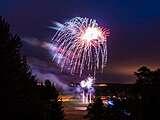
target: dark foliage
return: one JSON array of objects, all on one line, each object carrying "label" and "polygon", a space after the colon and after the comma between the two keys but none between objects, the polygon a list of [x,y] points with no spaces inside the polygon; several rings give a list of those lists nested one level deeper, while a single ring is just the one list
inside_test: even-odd
[{"label": "dark foliage", "polygon": [[126,101],[122,101],[116,98],[112,98],[108,100],[111,102],[112,100],[112,104],[103,104],[101,99],[99,98],[97,98],[94,102],[94,103],[89,105],[87,110],[88,112],[86,116],[84,116],[90,119],[88,120],[134,120],[131,114],[128,110],[129,110],[126,105]]},{"label": "dark foliage", "polygon": [[[63,111],[60,113],[56,113],[61,110],[61,104],[58,103],[58,93],[55,88],[55,87],[46,82],[46,83],[45,87],[40,87],[36,85],[36,81],[34,76],[32,74],[24,56],[21,55],[21,48],[22,46],[20,38],[16,35],[13,36],[10,32],[10,27],[8,23],[3,19],[5,18],[0,17],[0,52],[1,56],[0,61],[1,89],[2,94],[1,105],[1,111],[5,112],[4,113],[1,117],[2,118],[8,119],[23,120],[46,120],[45,114],[46,114],[46,110],[44,109],[49,109],[53,108],[52,110],[54,109],[54,111],[49,110],[47,114],[52,114],[53,112],[55,117],[57,114],[61,115],[62,113],[62,117],[59,117],[55,120],[62,120],[63,118]],[[47,106],[47,102],[48,102],[51,107]],[[54,102],[50,102],[51,99]],[[42,97],[43,96],[44,100],[43,101]],[[41,93],[45,94],[41,95]],[[53,93],[54,95],[51,94]]]},{"label": "dark foliage", "polygon": [[25,57],[21,56],[20,49],[22,45],[20,41],[20,39],[17,35],[13,36],[10,32],[10,28],[9,26],[1,16],[0,18],[0,51],[1,57],[0,61],[1,77],[1,81],[3,92],[3,100],[8,102],[7,103],[5,107],[7,107],[7,117],[14,119],[24,119],[22,120],[28,119],[32,119],[36,107],[34,105],[33,93],[35,84],[34,80],[34,76],[32,76],[26,61]]},{"label": "dark foliage", "polygon": [[155,119],[160,118],[159,116],[159,112],[157,110],[160,106],[160,94],[158,93],[160,90],[160,69],[153,71],[148,68],[144,66],[140,68],[139,68],[137,72],[135,72],[135,74],[137,77],[137,81],[135,85],[135,89],[137,89],[137,94],[139,95],[141,103],[141,107],[142,113],[143,118],[140,119],[146,119],[150,118],[151,119]]},{"label": "dark foliage", "polygon": [[45,120],[63,120],[64,118],[64,113],[62,105],[62,101],[60,101],[58,95],[59,97],[59,94],[54,85],[53,83],[51,86],[51,82],[48,80],[45,81],[45,86],[41,86],[42,91],[41,93],[43,102],[45,106],[44,112],[45,114]]},{"label": "dark foliage", "polygon": [[106,120],[107,115],[106,112],[107,109],[102,102],[103,101],[99,98],[96,98],[93,104],[89,104],[87,110],[88,112],[86,116],[85,117],[90,119],[88,120]]},{"label": "dark foliage", "polygon": [[[107,99],[112,102],[112,103],[104,105],[103,104],[101,100],[99,98],[94,101],[94,103],[89,105],[88,108],[88,113],[86,117],[90,120],[143,120],[150,119],[148,120],[156,119],[160,119],[159,115],[160,101],[160,93],[159,95],[160,87],[160,69],[154,70],[154,71],[144,66],[140,68],[135,73],[137,79],[136,83],[131,86],[133,87],[128,87],[129,89],[125,93],[127,94],[122,95],[118,95],[122,92],[117,89],[115,90],[117,93],[116,95],[114,91],[112,91],[108,94],[111,98]],[[112,97],[112,93],[115,97],[112,98]]]}]

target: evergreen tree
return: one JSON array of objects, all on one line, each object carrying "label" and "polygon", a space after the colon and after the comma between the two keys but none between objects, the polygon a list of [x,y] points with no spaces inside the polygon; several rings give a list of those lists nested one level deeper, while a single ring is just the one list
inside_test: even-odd
[{"label": "evergreen tree", "polygon": [[[48,79],[45,83],[45,86],[37,86],[35,77],[33,76],[29,67],[27,64],[26,59],[21,53],[21,48],[22,46],[20,38],[16,35],[12,35],[10,31],[10,27],[8,23],[6,22],[4,18],[0,17],[0,51],[1,59],[0,57],[1,83],[2,93],[1,106],[1,110],[5,112],[5,119],[26,120],[49,120],[54,119],[59,120],[63,120],[64,116],[61,102],[58,101],[58,92],[55,87],[51,85],[50,81]],[[4,109],[7,108],[7,110]]]},{"label": "evergreen tree", "polygon": [[[2,92],[3,90],[2,99],[3,101],[7,102],[5,108],[8,108],[5,112],[6,116],[8,119],[25,120],[33,119],[37,117],[35,112],[37,112],[37,107],[36,102],[39,102],[34,99],[35,93],[35,89],[34,89],[36,84],[35,79],[35,77],[31,75],[31,72],[26,62],[26,58],[25,57],[21,55],[21,49],[22,45],[19,37],[16,35],[13,36],[10,31],[10,27],[8,23],[6,22],[4,18],[0,17],[0,53],[1,57],[0,60],[1,78]],[[3,102],[0,103],[4,104]]]},{"label": "evergreen tree", "polygon": [[62,105],[62,101],[59,101],[59,94],[54,85],[54,82],[51,86],[51,82],[48,80],[46,80],[45,83],[45,85],[43,89],[43,99],[46,107],[45,108],[45,114],[46,112],[45,116],[46,120],[63,120],[64,118],[64,113]]}]

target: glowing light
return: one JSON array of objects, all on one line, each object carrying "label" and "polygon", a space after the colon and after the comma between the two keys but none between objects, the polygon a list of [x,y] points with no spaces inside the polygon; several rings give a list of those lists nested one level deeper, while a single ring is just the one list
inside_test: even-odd
[{"label": "glowing light", "polygon": [[113,101],[109,100],[108,103],[108,104],[113,106],[114,105]]},{"label": "glowing light", "polygon": [[86,87],[86,83],[83,79],[80,83],[80,84],[82,88]]},{"label": "glowing light", "polygon": [[83,33],[81,38],[82,40],[86,40],[87,42],[91,42],[93,40],[98,39],[102,37],[103,37],[100,30],[97,28],[89,27],[85,30],[84,35]]},{"label": "glowing light", "polygon": [[[53,29],[57,30],[52,39],[52,43],[58,50],[54,51],[53,58],[53,59],[60,67],[62,71],[66,71],[71,73],[72,74],[79,74],[80,77],[83,73],[91,74],[94,77],[97,70],[99,70],[103,71],[104,65],[106,64],[107,60],[107,39],[109,35],[109,30],[98,26],[98,23],[93,19],[79,17],[75,17],[68,21],[63,24],[55,22],[55,26],[51,27]],[[60,55],[62,55],[62,57],[56,57]],[[59,58],[59,60],[56,59]]]},{"label": "glowing light", "polygon": [[101,84],[97,84],[94,86],[104,87],[108,86],[108,85],[104,83],[99,83]]},{"label": "glowing light", "polygon": [[86,80],[82,80],[80,83],[80,85],[83,89],[84,88],[90,89],[92,87],[93,83],[93,81],[94,79],[90,77],[89,76]]},{"label": "glowing light", "polygon": [[88,77],[88,80],[86,82],[86,86],[89,90],[92,86],[93,82],[93,78]]},{"label": "glowing light", "polygon": [[94,80],[92,77],[88,77],[86,80],[82,80],[80,83],[80,85],[82,89],[82,102],[86,104],[91,103],[92,102],[92,98],[94,90],[93,85],[92,87]]}]

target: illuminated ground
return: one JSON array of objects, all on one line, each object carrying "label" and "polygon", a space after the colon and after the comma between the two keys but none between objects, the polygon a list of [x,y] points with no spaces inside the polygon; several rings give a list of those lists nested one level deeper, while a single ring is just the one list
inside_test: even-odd
[{"label": "illuminated ground", "polygon": [[86,114],[86,105],[82,104],[81,103],[77,98],[73,98],[73,96],[63,96],[63,101],[64,101],[63,103],[65,115],[65,120],[87,120],[83,118]]}]

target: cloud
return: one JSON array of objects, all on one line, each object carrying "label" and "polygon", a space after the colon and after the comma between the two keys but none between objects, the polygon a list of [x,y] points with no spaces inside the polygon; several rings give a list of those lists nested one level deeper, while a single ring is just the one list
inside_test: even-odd
[{"label": "cloud", "polygon": [[40,47],[44,48],[53,52],[56,52],[57,51],[57,47],[52,44],[47,42],[43,42]]},{"label": "cloud", "polygon": [[[77,81],[76,79],[72,79],[71,76],[67,75],[66,75],[68,72],[66,73],[67,69],[65,72],[65,74],[64,73],[60,72],[60,71],[54,63],[59,64],[60,64],[63,59],[65,59],[64,56],[62,56],[61,52],[56,46],[51,43],[44,41],[38,39],[33,37],[29,38],[25,37],[27,38],[23,38],[23,41],[28,44],[31,45],[29,46],[37,49],[33,50],[32,48],[32,52],[31,55],[35,57],[29,57],[29,59],[28,60],[31,67],[32,71],[36,71],[33,73],[37,73],[38,78],[41,79],[45,80],[45,78],[55,78],[55,76],[59,79],[56,79],[57,86],[63,86],[64,83],[68,83],[71,81]],[[157,68],[157,66],[160,66],[158,59],[154,59],[150,57],[139,57],[135,59],[135,58],[130,57],[126,63],[126,57],[121,58],[121,61],[119,61],[119,57],[117,60],[114,56],[112,59],[112,61],[110,60],[106,66],[106,67],[103,77],[96,78],[98,83],[98,79],[102,79],[102,82],[105,81],[123,83],[134,83],[136,79],[135,80],[134,72],[138,70],[137,69],[143,65],[145,65],[151,68]],[[51,58],[54,58],[54,62],[49,60],[48,59],[46,55],[47,52],[47,54],[50,54]],[[57,82],[58,80],[63,83],[62,84],[58,82]],[[36,50],[39,52],[33,53]],[[46,53],[45,53],[42,52],[45,51]]]},{"label": "cloud", "polygon": [[114,72],[114,73],[128,76],[133,76],[134,75],[134,71],[135,73],[140,67],[145,66],[146,66],[153,70],[158,68],[159,65],[160,67],[160,64],[158,63],[149,63],[145,62],[147,63],[144,62],[142,63],[127,63],[129,64],[125,63],[127,64],[122,64],[114,66],[113,67],[112,72]]},{"label": "cloud", "polygon": [[37,39],[39,38],[31,37],[24,37],[23,39],[22,37],[22,41],[23,41],[28,44],[34,47],[45,48],[43,49],[49,50],[53,52],[55,52],[57,49],[54,45],[48,42]]},{"label": "cloud", "polygon": [[47,50],[52,50],[50,51],[55,52],[57,49],[57,47],[50,43],[45,41],[39,40],[38,38],[32,37],[26,37],[22,38],[22,40],[23,41],[28,44],[34,47],[34,46],[37,47],[43,48]]},{"label": "cloud", "polygon": [[38,70],[35,70],[34,68],[33,72],[34,76],[35,74],[37,78],[43,81],[46,80],[50,80],[52,84],[53,83],[54,83],[56,87],[62,88],[64,90],[69,90],[69,86],[66,84],[65,84],[61,81],[60,80],[57,75],[56,75],[52,73],[47,72],[49,73],[43,73]]},{"label": "cloud", "polygon": [[28,44],[34,46],[38,47],[41,46],[42,43],[36,38],[32,37],[25,37],[21,39],[23,40],[21,41],[23,41]]},{"label": "cloud", "polygon": [[59,49],[54,45],[48,42],[39,40],[39,39],[32,37],[31,38],[27,37],[29,38],[25,37],[21,40],[28,44],[34,47],[38,47],[46,50],[50,52],[49,53],[52,57],[53,60],[58,64],[64,59],[66,58],[61,54]]},{"label": "cloud", "polygon": [[30,66],[32,70],[32,74],[35,75],[36,75],[36,76],[39,80],[44,82],[44,81],[48,79],[49,80],[53,83],[54,81],[55,86],[59,88],[62,88],[64,90],[68,90],[69,86],[68,88],[68,85],[63,82],[62,81],[58,76],[57,69],[54,69],[56,68],[52,65],[48,65],[50,64],[46,61],[41,60],[36,58],[31,57],[27,59],[29,60],[28,61]]}]

